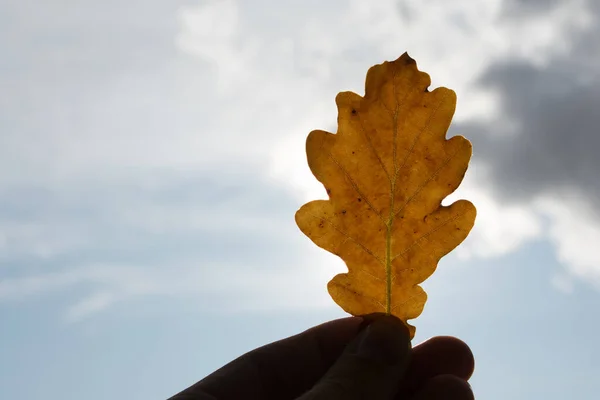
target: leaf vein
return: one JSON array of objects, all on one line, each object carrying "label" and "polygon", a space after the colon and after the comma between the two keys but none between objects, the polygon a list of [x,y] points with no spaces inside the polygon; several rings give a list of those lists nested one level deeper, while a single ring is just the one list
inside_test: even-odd
[{"label": "leaf vein", "polygon": [[361,129],[362,136],[363,136],[365,140],[368,144],[368,146],[372,151],[375,157],[376,157],[388,180],[391,184],[391,179],[392,179],[381,157],[374,146],[371,140],[370,135],[367,135],[366,131],[363,124],[362,120],[359,117],[359,122]]},{"label": "leaf vein", "polygon": [[418,196],[423,189],[434,179],[438,176],[441,170],[446,167],[449,163],[459,152],[455,152],[449,157],[445,160],[443,164],[430,175],[427,180],[424,181],[406,201],[398,210],[394,212],[394,218],[401,212],[405,209],[408,204]]},{"label": "leaf vein", "polygon": [[315,218],[319,220],[327,223],[346,238],[346,239],[350,240],[359,246],[364,251],[371,256],[380,263],[383,264],[383,262],[374,252],[364,245],[358,240],[348,234],[340,228],[337,225],[327,218],[315,215],[311,213],[310,215]]},{"label": "leaf vein", "polygon": [[356,192],[365,202],[372,211],[378,216],[381,221],[385,224],[385,221],[380,211],[377,210],[368,198],[362,191],[352,177],[339,161],[329,152],[329,157],[344,174],[346,178],[352,187]]},{"label": "leaf vein", "polygon": [[358,296],[370,301],[375,304],[380,306],[381,308],[385,309],[385,308],[384,304],[374,297],[366,294],[363,292],[359,292],[356,290],[351,289],[348,285],[344,285],[337,283],[336,284],[336,285],[341,287],[345,290],[350,292],[357,296]]},{"label": "leaf vein", "polygon": [[[404,169],[408,162],[409,157],[413,154],[415,148],[419,140],[422,135],[429,127],[434,117],[441,107],[447,97],[445,95],[439,102],[436,108],[433,110],[428,119],[422,128],[420,128],[405,156],[402,165],[396,169],[395,174],[398,175],[400,171]],[[391,195],[395,196],[395,192]]]},{"label": "leaf vein", "polygon": [[391,259],[394,260],[398,257],[403,257],[404,254],[409,251],[421,241],[423,240],[427,240],[429,236],[430,236],[445,226],[454,221],[460,218],[467,213],[462,213],[456,215],[453,217],[446,220],[442,223],[429,231],[418,238],[409,246],[395,256]]}]

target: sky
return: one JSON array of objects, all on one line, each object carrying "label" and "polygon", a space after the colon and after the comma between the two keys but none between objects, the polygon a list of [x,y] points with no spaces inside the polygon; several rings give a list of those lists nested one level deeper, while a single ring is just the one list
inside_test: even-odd
[{"label": "sky", "polygon": [[448,136],[462,134],[473,142],[473,158],[463,184],[447,201],[466,197],[479,209],[475,227],[465,242],[440,262],[437,272],[423,284],[430,298],[417,321],[416,343],[434,335],[455,335],[471,345],[477,363],[472,382],[476,397],[491,400],[596,399],[600,390],[600,321],[597,317],[600,304],[600,212],[594,207],[600,191],[598,147],[600,143],[600,2],[593,0],[464,0],[296,1],[238,0],[182,1],[0,0],[0,389],[1,399],[166,399],[246,351],[345,315],[325,291],[328,280],[346,268],[341,260],[314,245],[295,225],[294,212],[307,201],[326,195],[307,167],[303,143],[311,129],[336,130],[335,94],[349,90],[363,95],[366,69],[407,52],[432,79],[432,88],[444,86],[457,91],[457,110]]}]

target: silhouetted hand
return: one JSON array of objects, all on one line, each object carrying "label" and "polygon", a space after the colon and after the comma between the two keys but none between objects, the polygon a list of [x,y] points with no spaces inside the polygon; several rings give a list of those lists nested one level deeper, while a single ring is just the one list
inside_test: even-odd
[{"label": "silhouetted hand", "polygon": [[375,314],[364,317],[353,317],[336,320],[317,326],[297,335],[261,347],[243,355],[170,399],[175,400],[338,400],[370,399],[375,400],[473,400],[473,394],[467,381],[473,372],[474,360],[469,346],[454,337],[435,337],[411,349],[408,332],[404,324],[394,317]]}]

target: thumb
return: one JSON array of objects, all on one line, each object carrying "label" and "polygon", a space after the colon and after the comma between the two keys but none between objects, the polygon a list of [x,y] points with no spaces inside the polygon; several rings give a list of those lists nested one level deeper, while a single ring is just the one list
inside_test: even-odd
[{"label": "thumb", "polygon": [[336,362],[312,389],[296,400],[356,400],[361,399],[384,400],[391,400],[397,391],[399,383],[408,365],[411,349],[410,337],[407,327],[398,319],[392,316],[376,315],[373,320],[346,348]]}]

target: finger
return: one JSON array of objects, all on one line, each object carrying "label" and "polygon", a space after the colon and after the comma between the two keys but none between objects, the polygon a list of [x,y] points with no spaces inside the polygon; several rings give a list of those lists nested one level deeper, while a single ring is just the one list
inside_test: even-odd
[{"label": "finger", "polygon": [[431,379],[439,375],[452,375],[466,381],[470,378],[474,370],[474,359],[473,354],[468,345],[456,338],[445,336],[439,336],[428,340],[414,347],[413,354],[408,370],[402,382],[399,392],[398,398],[409,397],[422,387]]},{"label": "finger", "polygon": [[261,347],[243,355],[172,398],[171,400],[195,399],[197,396],[210,394],[219,400],[240,399],[294,399],[311,388],[327,371],[349,343],[356,337],[364,320],[359,317],[349,317],[328,322],[314,327],[299,334]]},{"label": "finger", "polygon": [[410,399],[414,400],[474,400],[474,396],[470,385],[464,380],[452,375],[440,375],[429,380],[425,385],[415,396]]},{"label": "finger", "polygon": [[416,346],[413,351],[414,356],[411,364],[412,372],[416,380],[421,375],[427,379],[433,375],[451,374],[466,380],[470,378],[474,370],[474,357],[472,352],[468,345],[462,341],[454,337],[446,336],[437,336],[426,341]]},{"label": "finger", "polygon": [[411,353],[411,346],[409,332],[405,324],[395,317],[391,316],[382,316],[371,323],[349,344],[339,358],[320,381],[308,392],[297,399],[300,400],[355,400],[368,398],[374,400],[391,400],[397,391],[400,380],[408,365]]},{"label": "finger", "polygon": [[[200,393],[210,393],[220,400],[239,399],[294,399],[311,388],[325,373],[340,355],[345,347],[365,325],[372,321],[372,316],[339,319],[322,324],[296,335],[261,347],[243,355],[172,398],[170,400],[200,399]],[[467,345],[458,339],[450,337],[435,337],[415,347],[401,392],[411,394],[420,388],[431,378],[441,374],[453,374],[467,380],[473,371],[473,356]]]}]

